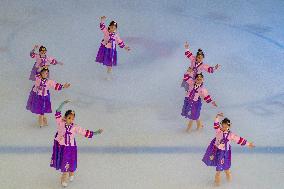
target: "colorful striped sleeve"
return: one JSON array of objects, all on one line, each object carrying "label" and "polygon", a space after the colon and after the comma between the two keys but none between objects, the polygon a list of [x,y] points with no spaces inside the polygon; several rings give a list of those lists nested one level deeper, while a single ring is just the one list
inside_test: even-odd
[{"label": "colorful striped sleeve", "polygon": [[104,23],[102,21],[100,24],[100,28],[103,32],[104,29],[106,29],[106,27]]},{"label": "colorful striped sleeve", "polygon": [[210,66],[207,64],[203,64],[203,70],[209,73],[214,73],[214,67]]},{"label": "colorful striped sleeve", "polygon": [[185,73],[187,74],[184,74],[183,80],[186,81],[191,78],[192,78],[189,74]]},{"label": "colorful striped sleeve", "polygon": [[119,36],[117,33],[116,36],[117,43],[120,48],[124,48],[125,47],[125,43],[123,41]]},{"label": "colorful striped sleeve", "polygon": [[189,49],[186,49],[185,54],[186,57],[192,61],[190,62],[194,62],[195,61],[195,57],[193,56],[192,51],[191,53]]},{"label": "colorful striped sleeve", "polygon": [[30,53],[30,57],[33,58],[35,58],[36,54],[34,48]]},{"label": "colorful striped sleeve", "polygon": [[209,96],[211,95],[208,95],[204,97],[204,99],[207,103],[211,103],[212,101],[211,97]]},{"label": "colorful striped sleeve", "polygon": [[231,140],[232,140],[238,144],[242,146],[248,145],[247,140],[242,137],[239,136],[235,134],[231,133],[231,138],[230,136]]},{"label": "colorful striped sleeve", "polygon": [[88,138],[92,138],[94,134],[94,132],[89,130],[86,130],[85,137]]},{"label": "colorful striped sleeve", "polygon": [[63,86],[62,84],[58,83],[57,82],[54,89],[58,91],[61,90],[62,90]]},{"label": "colorful striped sleeve", "polygon": [[214,122],[214,128],[215,130],[220,128],[219,118],[217,117]]}]

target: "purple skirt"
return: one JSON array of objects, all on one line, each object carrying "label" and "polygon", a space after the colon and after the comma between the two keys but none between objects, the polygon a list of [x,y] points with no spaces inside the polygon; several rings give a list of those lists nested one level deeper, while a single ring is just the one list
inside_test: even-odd
[{"label": "purple skirt", "polygon": [[52,113],[50,97],[49,89],[47,92],[47,96],[43,96],[39,95],[35,92],[34,93],[33,88],[30,93],[29,98],[27,102],[26,109],[31,111],[33,113],[43,115],[46,113]]},{"label": "purple skirt", "polygon": [[35,81],[35,77],[37,73],[38,75],[37,69],[35,65],[37,64],[35,62],[34,64],[30,74],[29,80]]},{"label": "purple skirt", "polygon": [[117,53],[116,49],[112,50],[111,48],[106,48],[102,43],[97,54],[96,58],[96,62],[102,63],[103,65],[108,66],[110,67],[118,65],[117,64]]},{"label": "purple skirt", "polygon": [[194,120],[198,120],[200,116],[201,107],[202,105],[201,98],[197,98],[199,99],[196,101],[190,100],[189,97],[185,97],[183,106],[181,115],[189,119]]},{"label": "purple skirt", "polygon": [[75,146],[68,146],[60,145],[58,141],[54,140],[53,151],[51,159],[50,167],[52,167],[56,169],[57,170],[61,170],[61,172],[75,172],[77,167],[77,147],[75,143]]},{"label": "purple skirt", "polygon": [[229,150],[222,150],[218,149],[215,145],[216,138],[214,138],[211,142],[207,148],[206,152],[202,160],[207,166],[214,166],[216,167],[216,171],[221,171],[230,169],[231,165],[231,146],[229,146]]}]

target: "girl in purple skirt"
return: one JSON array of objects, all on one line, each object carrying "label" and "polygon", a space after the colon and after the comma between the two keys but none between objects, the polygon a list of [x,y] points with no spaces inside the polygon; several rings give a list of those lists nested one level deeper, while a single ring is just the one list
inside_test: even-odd
[{"label": "girl in purple skirt", "polygon": [[231,125],[231,121],[227,118],[226,118],[222,120],[220,125],[219,120],[220,117],[224,117],[222,113],[218,113],[216,117],[214,124],[214,128],[216,133],[216,137],[210,143],[202,160],[207,166],[215,166],[216,168],[215,183],[218,187],[219,186],[221,182],[221,172],[224,170],[228,181],[231,181],[231,175],[230,171],[231,163],[231,147],[230,142],[233,141],[242,146],[247,146],[251,148],[255,147],[253,143],[252,142],[248,142],[243,138],[238,136],[230,131]]},{"label": "girl in purple skirt", "polygon": [[51,106],[50,94],[49,89],[52,88],[58,91],[63,89],[64,88],[68,88],[71,84],[67,83],[63,85],[56,82],[52,80],[49,80],[48,77],[49,71],[47,67],[44,67],[36,77],[35,85],[33,87],[30,93],[29,98],[27,102],[26,109],[31,111],[32,113],[40,115],[39,116],[39,121],[38,119],[39,125],[40,127],[45,126],[47,126],[47,119],[45,116],[46,113],[52,113]]},{"label": "girl in purple skirt", "polygon": [[195,80],[191,79],[193,78],[188,78],[187,82],[189,86],[188,90],[186,92],[186,97],[185,97],[181,115],[189,119],[188,128],[187,126],[187,131],[188,133],[191,129],[194,120],[195,121],[197,122],[197,129],[201,129],[202,125],[200,117],[201,105],[202,107],[201,96],[207,103],[211,103],[214,107],[217,107],[216,103],[211,98],[203,84],[204,78],[203,80],[203,75],[200,73],[195,76]]},{"label": "girl in purple skirt", "polygon": [[106,18],[107,17],[103,16],[101,17],[100,28],[104,35],[102,42],[96,57],[96,62],[102,63],[105,66],[107,66],[107,73],[111,73],[112,69],[112,67],[117,65],[117,55],[116,44],[121,48],[123,48],[128,51],[130,51],[130,48],[124,44],[124,43],[120,38],[116,31],[117,31],[117,24],[115,21],[111,21],[107,29],[104,23]]},{"label": "girl in purple skirt", "polygon": [[55,59],[51,57],[46,55],[46,51],[47,51],[45,47],[43,46],[42,45],[39,49],[39,53],[38,54],[34,52],[38,49],[38,45],[35,45],[33,49],[30,53],[30,57],[36,60],[36,62],[35,62],[31,72],[30,75],[30,80],[35,81],[36,78],[34,77],[38,74],[38,70],[43,67],[49,66],[50,65],[54,65],[58,64],[63,65],[63,63],[58,61]]},{"label": "girl in purple skirt", "polygon": [[75,138],[75,134],[79,134],[87,138],[92,138],[94,135],[101,134],[103,130],[101,129],[94,132],[89,130],[84,129],[74,123],[75,116],[75,112],[71,110],[66,111],[63,119],[61,115],[61,110],[64,105],[70,101],[66,100],[66,101],[62,102],[60,106],[57,109],[55,115],[57,126],[57,130],[54,141],[53,150],[50,166],[56,168],[54,169],[62,171],[61,182],[62,186],[66,187],[68,184],[68,179],[73,182],[74,177],[74,173],[77,167],[77,148]]},{"label": "girl in purple skirt", "polygon": [[195,78],[196,75],[203,72],[204,71],[209,73],[213,73],[220,68],[220,65],[218,64],[213,67],[203,63],[203,60],[205,56],[202,50],[200,49],[198,49],[196,56],[192,55],[194,54],[190,52],[188,42],[186,42],[185,45],[185,50],[186,48],[185,55],[189,60],[190,58],[191,63],[187,71],[184,75],[184,77],[181,86],[182,87],[186,90],[188,89],[188,85],[186,81],[189,78]]}]

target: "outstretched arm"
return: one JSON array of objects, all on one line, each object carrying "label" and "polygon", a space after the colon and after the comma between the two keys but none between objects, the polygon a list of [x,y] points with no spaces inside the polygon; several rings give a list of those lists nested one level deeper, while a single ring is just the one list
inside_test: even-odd
[{"label": "outstretched arm", "polygon": [[191,51],[190,53],[189,46],[188,42],[186,42],[185,45],[185,50],[186,48],[185,55],[186,57],[191,60],[191,66],[192,68],[194,61],[195,63],[195,55],[194,57]]},{"label": "outstretched arm", "polygon": [[216,67],[210,66],[207,64],[203,64],[203,70],[209,73],[213,73],[221,66],[218,64],[214,66]]},{"label": "outstretched arm", "polygon": [[255,147],[253,143],[251,142],[247,142],[247,140],[233,133],[230,134],[230,139],[236,143],[242,146],[249,146],[247,147],[251,148]]},{"label": "outstretched arm", "polygon": [[100,129],[94,132],[95,131],[91,131],[80,127],[81,126],[76,126],[75,131],[76,133],[81,135],[87,138],[91,138],[95,135],[101,134],[103,131],[104,130]]}]

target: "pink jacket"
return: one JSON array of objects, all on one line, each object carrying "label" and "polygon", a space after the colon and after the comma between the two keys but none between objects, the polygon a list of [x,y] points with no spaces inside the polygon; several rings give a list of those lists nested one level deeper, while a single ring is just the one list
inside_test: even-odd
[{"label": "pink jacket", "polygon": [[52,88],[59,91],[60,90],[62,90],[63,86],[64,85],[55,82],[55,81],[47,79],[42,79],[40,75],[38,74],[36,77],[35,85],[34,85],[32,90],[37,93],[37,95],[43,96],[47,96],[48,95],[48,91],[51,87]]},{"label": "pink jacket", "polygon": [[82,128],[76,124],[72,123],[71,125],[67,125],[65,121],[63,120],[61,116],[61,112],[56,112],[55,115],[57,126],[57,132],[55,136],[55,140],[59,142],[60,145],[69,146],[76,146],[75,137],[76,134],[79,134],[86,137],[87,138],[92,138],[95,132],[87,130],[83,128]]},{"label": "pink jacket", "polygon": [[39,68],[44,66],[55,65],[58,63],[56,59],[53,58],[46,55],[47,56],[42,57],[38,54],[34,52],[36,51],[33,49],[30,53],[30,57],[36,60],[36,68]]},{"label": "pink jacket", "polygon": [[203,62],[199,63],[196,62],[196,57],[191,53],[189,49],[186,49],[185,54],[185,56],[191,60],[191,66],[190,66],[193,70],[195,74],[195,75],[201,73],[203,71],[205,71],[209,73],[213,73],[214,71],[214,67],[207,65],[209,64],[204,64]]},{"label": "pink jacket", "polygon": [[104,23],[102,21],[100,24],[100,28],[104,34],[104,39],[103,37],[102,44],[107,48],[111,48],[115,49],[116,48],[116,44],[119,45],[120,48],[124,48],[125,46],[124,42],[122,41],[117,33],[109,33],[109,32]]},{"label": "pink jacket", "polygon": [[[216,140],[215,145],[218,149],[223,150],[228,150],[229,146],[230,146],[230,142],[232,141],[243,146],[245,145],[248,146],[249,144],[244,138],[240,137],[237,135],[231,132],[223,132],[220,128],[219,118],[216,118],[214,124],[214,128],[216,132]],[[225,149],[225,144],[222,144],[220,143],[223,137],[223,133],[226,137],[228,135],[227,149]]]},{"label": "pink jacket", "polygon": [[194,100],[192,101],[197,101],[199,97],[202,97],[207,103],[211,103],[212,101],[212,100],[209,94],[208,93],[207,89],[203,86],[203,83],[200,85],[195,84],[194,80],[190,78],[187,81],[187,82],[189,85],[189,89],[186,93],[186,97],[188,97],[192,99]]}]

